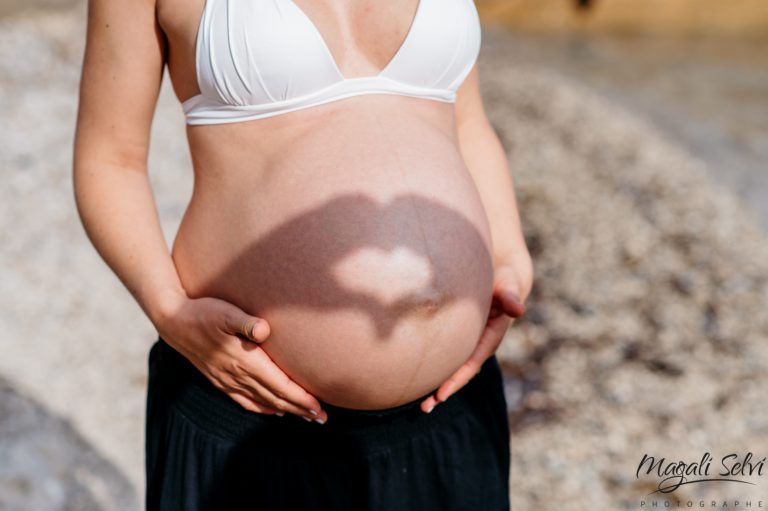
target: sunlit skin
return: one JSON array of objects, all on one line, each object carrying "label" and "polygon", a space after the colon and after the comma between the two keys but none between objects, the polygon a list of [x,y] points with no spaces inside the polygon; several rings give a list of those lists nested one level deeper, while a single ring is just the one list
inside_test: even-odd
[{"label": "sunlit skin", "polygon": [[[203,0],[91,0],[74,157],[75,194],[81,219],[95,247],[139,303],[160,334],[226,394],[247,409],[261,413],[290,413],[322,421],[327,417],[318,400],[353,408],[368,409],[395,406],[439,389],[420,404],[425,413],[465,385],[495,351],[513,318],[521,316],[534,279],[531,261],[522,236],[513,185],[504,151],[486,116],[480,96],[478,70],[474,68],[458,91],[456,104],[382,94],[358,96],[270,118],[238,123],[186,127],[195,176],[194,192],[170,252],[163,238],[147,174],[148,135],[166,62],[179,102],[198,93],[194,65],[194,40]],[[385,66],[404,38],[415,10],[415,0],[311,2],[295,0],[316,24],[345,77],[373,75]]]}]

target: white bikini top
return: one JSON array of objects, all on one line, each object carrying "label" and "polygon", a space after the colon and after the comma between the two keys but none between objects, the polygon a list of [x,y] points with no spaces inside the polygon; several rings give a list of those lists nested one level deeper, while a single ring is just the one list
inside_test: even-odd
[{"label": "white bikini top", "polygon": [[181,103],[188,123],[195,125],[237,122],[269,117],[358,95],[379,93],[403,95],[446,102],[455,102],[456,91],[469,73],[479,54],[481,42],[480,21],[473,0],[420,0],[408,34],[394,56],[381,72],[373,76],[347,78],[343,76],[318,29],[293,0],[206,0],[197,34],[195,53],[197,78],[201,93]]}]

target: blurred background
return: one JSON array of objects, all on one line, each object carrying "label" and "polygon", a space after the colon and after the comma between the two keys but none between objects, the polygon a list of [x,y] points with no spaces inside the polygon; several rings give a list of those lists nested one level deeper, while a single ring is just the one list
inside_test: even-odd
[{"label": "blurred background", "polygon": [[[712,483],[683,486],[670,495],[653,494],[659,479],[635,473],[644,454],[693,462],[709,451],[716,460],[730,453],[768,456],[768,343],[768,4],[763,0],[476,0],[484,28],[479,67],[486,108],[508,154],[537,277],[526,316],[515,321],[498,353],[505,372],[512,445],[511,497],[513,510],[640,509],[651,502],[728,501],[728,509],[743,509],[747,500],[768,502],[768,476],[747,478],[753,485]],[[151,324],[88,242],[75,211],[71,179],[71,153],[86,16],[85,0],[0,0],[0,392],[0,510],[139,510],[143,499],[143,431],[147,353],[157,336]],[[153,129],[150,174],[169,246],[193,189],[183,116],[166,77]]]}]

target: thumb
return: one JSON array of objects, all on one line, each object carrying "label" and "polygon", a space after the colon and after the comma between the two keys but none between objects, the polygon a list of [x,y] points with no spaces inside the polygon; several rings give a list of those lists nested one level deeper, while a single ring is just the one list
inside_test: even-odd
[{"label": "thumb", "polygon": [[498,290],[495,297],[500,308],[508,315],[514,318],[522,316],[526,310],[524,305],[520,300],[518,294],[511,290],[502,288]]},{"label": "thumb", "polygon": [[262,318],[252,316],[238,309],[236,313],[230,315],[227,322],[227,327],[230,333],[243,336],[254,342],[260,343],[267,340],[271,332],[268,322]]},{"label": "thumb", "polygon": [[525,307],[520,298],[519,292],[520,288],[518,274],[512,266],[505,265],[495,269],[493,292],[493,300],[495,304],[502,312],[511,317],[516,318],[525,314]]}]

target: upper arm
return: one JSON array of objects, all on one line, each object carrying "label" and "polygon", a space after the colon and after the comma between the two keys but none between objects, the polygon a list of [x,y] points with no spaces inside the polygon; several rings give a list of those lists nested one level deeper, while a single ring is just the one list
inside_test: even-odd
[{"label": "upper arm", "polygon": [[155,0],[89,0],[87,34],[79,94],[79,104],[75,142],[75,165],[83,160],[117,164],[123,166],[146,166],[151,125],[162,79],[165,57],[165,39],[155,17]]},{"label": "upper arm", "polygon": [[488,122],[485,112],[479,85],[479,74],[476,62],[467,76],[457,91],[456,96],[455,109],[456,123],[459,131],[478,122],[481,125]]}]

